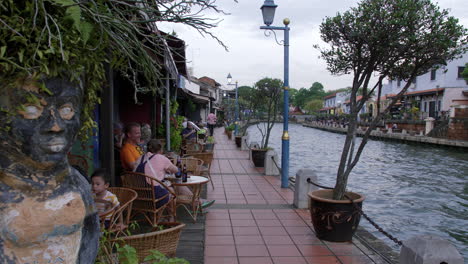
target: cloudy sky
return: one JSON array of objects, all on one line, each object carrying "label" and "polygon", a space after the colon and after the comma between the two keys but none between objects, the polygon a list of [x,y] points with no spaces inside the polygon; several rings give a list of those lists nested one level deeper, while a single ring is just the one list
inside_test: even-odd
[{"label": "cloudy sky", "polygon": [[[193,70],[193,76],[198,77],[209,76],[229,89],[233,86],[227,86],[226,76],[231,73],[234,81],[238,81],[239,85],[252,85],[263,77],[270,77],[283,79],[283,47],[276,43],[273,36],[268,37],[264,35],[264,31],[259,29],[263,24],[260,8],[264,0],[238,0],[238,4],[233,0],[217,0],[216,5],[230,15],[215,14],[211,13],[207,17],[222,19],[218,27],[211,31],[229,48],[228,52],[213,39],[208,36],[203,36],[193,29],[179,25],[159,25],[162,30],[168,32],[175,31],[179,37],[185,41],[187,46],[186,53],[187,63]],[[351,85],[349,75],[341,76],[333,76],[327,71],[324,61],[318,58],[319,54],[317,50],[313,48],[313,44],[326,45],[319,38],[319,26],[325,16],[334,16],[338,12],[342,12],[355,5],[357,1],[351,0],[328,0],[324,1],[312,0],[274,0],[278,6],[272,26],[283,26],[282,21],[285,17],[290,19],[290,87],[298,89],[303,87],[308,88],[314,82],[319,82],[323,84],[326,90],[342,88]],[[461,24],[468,28],[468,6],[465,0],[437,0],[439,6],[445,9],[449,9],[451,14],[459,19]],[[283,40],[283,31],[277,31],[278,40]]]}]

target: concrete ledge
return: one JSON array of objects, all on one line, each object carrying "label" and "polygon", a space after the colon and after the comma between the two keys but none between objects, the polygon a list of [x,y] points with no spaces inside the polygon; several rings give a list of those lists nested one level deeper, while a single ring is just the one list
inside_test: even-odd
[{"label": "concrete ledge", "polygon": [[[403,142],[409,142],[427,144],[466,149],[468,149],[468,141],[454,140],[422,136],[418,135],[412,136],[408,134],[396,133],[384,133],[380,131],[374,130],[376,131],[371,131],[370,138],[374,139],[385,140],[391,140]],[[345,134],[348,130],[346,128],[334,127],[318,125],[309,123],[306,123],[302,126],[314,128],[326,131]],[[362,136],[365,132],[361,130],[357,130],[357,135]]]}]

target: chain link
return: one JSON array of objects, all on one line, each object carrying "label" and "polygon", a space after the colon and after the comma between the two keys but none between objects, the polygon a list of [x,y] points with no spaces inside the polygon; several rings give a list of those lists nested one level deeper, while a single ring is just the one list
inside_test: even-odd
[{"label": "chain link", "polygon": [[[361,215],[373,226],[380,232],[395,243],[400,246],[402,246],[402,241],[398,240],[398,239],[387,232],[375,222],[365,213],[363,212],[362,208],[357,205],[354,201],[354,200],[345,194],[344,196],[351,201],[352,204],[354,208],[358,210]],[[320,185],[315,183],[309,178],[307,180],[308,183],[324,189],[333,189],[333,188]]]}]

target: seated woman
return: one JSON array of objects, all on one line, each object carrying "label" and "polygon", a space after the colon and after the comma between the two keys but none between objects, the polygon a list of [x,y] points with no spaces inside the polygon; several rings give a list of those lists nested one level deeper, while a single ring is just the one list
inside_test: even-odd
[{"label": "seated woman", "polygon": [[[178,169],[169,159],[162,154],[162,147],[158,140],[152,138],[147,145],[148,151],[143,158],[147,159],[144,169],[145,174],[154,178],[162,182],[166,173],[177,173]],[[159,199],[165,196],[167,197],[162,200],[157,202],[157,206],[160,207],[166,204],[169,200],[168,191],[164,188],[159,185],[160,184],[154,181],[148,183],[154,186],[155,196],[158,200]]]},{"label": "seated woman", "polygon": [[[162,147],[158,140],[153,139],[148,142],[148,152],[149,153],[145,154],[148,159],[144,170],[146,175],[153,177],[159,180],[159,181],[163,181],[166,173],[176,173],[178,169],[169,159],[162,154]],[[155,193],[156,198],[158,199],[166,195],[168,192],[167,190],[158,185],[154,185]],[[177,186],[177,194],[189,196],[192,195],[192,191],[186,186]],[[216,201],[212,200],[213,201],[202,201],[202,209],[210,206]],[[166,198],[158,202],[157,206],[162,206],[169,201],[169,197]],[[154,182],[148,184],[154,184]]]}]

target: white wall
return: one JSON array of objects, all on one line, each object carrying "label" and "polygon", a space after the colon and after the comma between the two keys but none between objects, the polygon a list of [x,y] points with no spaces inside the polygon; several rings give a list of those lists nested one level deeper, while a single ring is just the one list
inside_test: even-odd
[{"label": "white wall", "polygon": [[[411,86],[410,87],[407,92],[410,92],[426,90],[438,88],[452,88],[459,87],[468,88],[468,85],[463,78],[457,78],[458,72],[458,67],[464,67],[467,62],[468,64],[468,53],[461,58],[448,62],[447,66],[443,66],[436,70],[436,79],[431,81],[431,72],[421,75],[416,78],[416,84]],[[391,94],[397,94],[405,86],[406,82],[402,80],[399,88],[397,84],[398,80],[393,80],[384,85],[382,89],[382,95]]]}]

